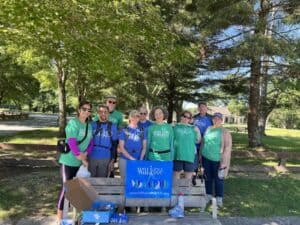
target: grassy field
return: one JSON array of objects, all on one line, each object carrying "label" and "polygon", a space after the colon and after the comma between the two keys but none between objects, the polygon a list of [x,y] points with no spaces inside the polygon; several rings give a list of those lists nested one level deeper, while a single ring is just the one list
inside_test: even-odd
[{"label": "grassy field", "polygon": [[16,220],[25,216],[34,215],[52,215],[55,213],[57,196],[58,196],[59,182],[60,181],[58,169],[31,169],[27,168],[12,169],[15,171],[8,170],[0,172],[0,182],[0,219],[9,218]]},{"label": "grassy field", "polygon": [[[291,175],[284,176],[276,175],[273,177],[258,178],[254,173],[252,177],[242,176],[232,176],[226,180],[225,189],[224,207],[220,211],[220,216],[300,216],[300,179],[295,179]],[[55,214],[60,180],[58,168],[46,168],[42,169],[32,168],[22,168],[8,167],[0,169],[0,219],[9,217],[15,219],[26,216],[39,214],[46,215],[51,215]],[[268,150],[277,151],[289,151],[293,152],[300,151],[300,131],[296,130],[272,129],[267,130],[268,136],[264,138],[265,145]],[[48,128],[31,131],[20,132],[15,135],[0,138],[0,142],[22,143],[45,144],[56,144],[57,129]],[[55,151],[50,153],[43,151],[27,151],[29,152],[6,150],[0,149],[0,159],[6,156],[14,158],[28,158],[53,159],[55,156]],[[232,158],[232,165],[258,165],[273,166],[277,164],[277,159],[240,158],[238,159]],[[243,150],[247,149],[247,133],[232,132],[235,150]],[[300,161],[293,159],[287,159],[286,166],[300,166]]]},{"label": "grassy field", "polygon": [[[238,177],[240,178],[230,178],[226,180],[225,187],[224,207],[218,211],[221,216],[287,216],[300,216],[300,180],[293,179],[288,177],[282,178],[278,177],[270,179],[255,179]],[[60,181],[58,169],[54,168],[52,169],[39,169],[9,172],[10,175],[0,180],[0,219],[9,217],[15,219],[21,218],[25,216],[34,215],[42,215],[46,216],[55,214],[55,210]]]},{"label": "grassy field", "polygon": [[261,216],[265,217],[270,216],[300,216],[300,180],[289,178],[276,178],[263,180],[242,178],[231,178],[225,181],[225,188],[224,207],[220,212],[221,215],[226,216]]},{"label": "grassy field", "polygon": [[[262,141],[264,145],[263,148],[267,150],[275,151],[300,152],[300,130],[285,129],[274,128],[270,128],[266,129],[266,131],[267,136],[263,137]],[[236,127],[227,125],[225,126],[230,129],[232,134],[233,140],[233,149],[236,150],[250,150],[248,147],[248,138],[247,133],[243,132],[237,132]]]},{"label": "grassy field", "polygon": [[[266,150],[277,151],[284,151],[293,152],[300,151],[300,130],[294,130],[274,128],[270,128],[266,130],[267,136],[263,138],[264,147]],[[31,144],[56,144],[58,128],[46,128],[30,131],[23,131],[16,134],[3,137],[5,136],[0,137],[0,142],[5,142]],[[231,131],[233,139],[233,150],[250,150],[248,147],[247,133],[241,132],[236,132],[235,126],[227,126]]]},{"label": "grassy field", "polygon": [[7,142],[21,144],[47,144],[52,145],[56,144],[58,128],[44,128],[35,130],[27,131],[22,131],[15,134],[3,136],[0,136],[0,142]]}]

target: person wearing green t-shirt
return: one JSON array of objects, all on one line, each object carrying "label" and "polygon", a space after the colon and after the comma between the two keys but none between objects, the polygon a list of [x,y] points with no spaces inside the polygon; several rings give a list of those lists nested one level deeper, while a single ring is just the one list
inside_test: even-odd
[{"label": "person wearing green t-shirt", "polygon": [[173,147],[173,139],[174,135],[172,126],[164,121],[167,117],[167,111],[163,107],[157,106],[151,110],[150,116],[154,122],[153,124],[148,127],[147,142],[147,159],[157,161],[172,161],[174,156]]},{"label": "person wearing green t-shirt", "polygon": [[[202,164],[204,169],[205,185],[207,197],[207,202],[209,202],[212,198],[213,193],[215,193],[217,204],[219,207],[223,206],[224,184],[224,178],[227,176],[230,164],[231,153],[232,143],[232,138],[230,132],[226,129],[222,127],[223,115],[218,112],[213,115],[213,126],[209,127],[206,131],[203,138],[203,145],[201,149],[202,160]],[[214,186],[214,191],[212,190]]]},{"label": "person wearing green t-shirt", "polygon": [[174,127],[174,160],[173,164],[174,178],[179,180],[180,178],[181,171],[184,171],[185,178],[191,179],[193,175],[195,155],[197,152],[195,143],[199,143],[201,140],[201,135],[199,130],[196,126],[190,125],[192,118],[192,114],[188,111],[184,111],[181,116],[181,122],[176,124]]},{"label": "person wearing green t-shirt", "polygon": [[109,110],[109,121],[117,125],[117,126],[119,130],[123,123],[123,117],[122,113],[116,110],[117,102],[117,98],[114,96],[110,96],[106,98],[106,105],[108,106]]},{"label": "person wearing green t-shirt", "polygon": [[[70,180],[74,178],[81,164],[88,166],[87,157],[91,150],[93,145],[92,138],[92,129],[89,123],[88,118],[90,117],[92,105],[88,101],[84,101],[79,104],[77,116],[69,121],[65,129],[66,135],[66,139],[70,148],[69,152],[60,155],[59,162],[61,164],[61,168],[62,184],[61,191],[59,195],[57,215],[59,222],[63,217],[64,195],[65,192],[64,187],[64,183],[68,180]],[[82,142],[79,145],[78,142]]]},{"label": "person wearing green t-shirt", "polygon": [[[105,101],[105,105],[109,108],[109,116],[108,120],[113,123],[116,124],[118,129],[120,129],[123,124],[123,116],[121,112],[117,110],[116,111],[117,101],[117,97],[115,96],[108,96]],[[97,115],[96,114],[93,118],[93,121],[97,121],[99,120],[99,116]]]}]

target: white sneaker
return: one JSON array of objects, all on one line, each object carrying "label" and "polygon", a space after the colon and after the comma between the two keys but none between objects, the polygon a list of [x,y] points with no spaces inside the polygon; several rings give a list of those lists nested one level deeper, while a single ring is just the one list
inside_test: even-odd
[{"label": "white sneaker", "polygon": [[224,206],[223,205],[223,198],[221,197],[216,197],[217,206],[220,207]]}]

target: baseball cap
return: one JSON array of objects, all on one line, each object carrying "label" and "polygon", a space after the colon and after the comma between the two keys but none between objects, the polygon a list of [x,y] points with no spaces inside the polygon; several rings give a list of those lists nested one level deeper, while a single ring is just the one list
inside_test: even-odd
[{"label": "baseball cap", "polygon": [[223,117],[222,113],[218,112],[217,112],[215,113],[214,113],[213,117],[217,117],[221,119],[223,119]]}]

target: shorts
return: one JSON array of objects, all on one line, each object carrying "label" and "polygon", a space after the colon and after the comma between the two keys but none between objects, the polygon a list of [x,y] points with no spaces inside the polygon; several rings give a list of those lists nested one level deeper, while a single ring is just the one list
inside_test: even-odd
[{"label": "shorts", "polygon": [[188,162],[189,161],[174,160],[173,163],[173,171],[179,172],[183,170],[185,172],[193,172],[195,168],[194,163]]}]

